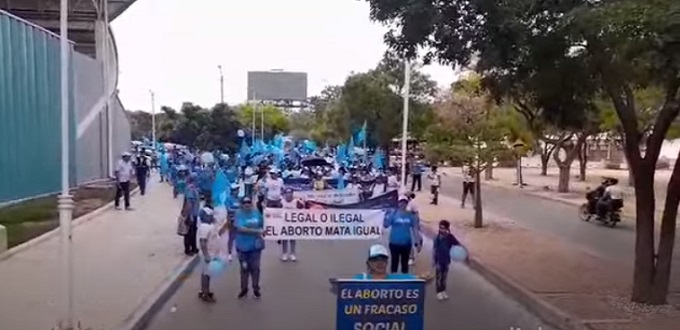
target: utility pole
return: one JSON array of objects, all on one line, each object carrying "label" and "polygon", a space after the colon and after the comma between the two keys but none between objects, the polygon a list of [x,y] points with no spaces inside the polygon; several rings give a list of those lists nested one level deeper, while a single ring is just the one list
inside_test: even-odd
[{"label": "utility pole", "polygon": [[256,129],[255,115],[257,108],[257,96],[255,92],[253,94],[254,103],[252,109],[252,138],[252,144],[250,145],[254,145],[255,141]]},{"label": "utility pole", "polygon": [[151,127],[152,133],[152,142],[153,150],[155,153],[157,148],[156,143],[156,135],[155,114],[156,116],[155,109],[155,94],[152,89],[151,91],[150,89],[151,101],[151,115],[152,129]]},{"label": "utility pole", "polygon": [[69,74],[70,48],[68,37],[68,20],[69,0],[60,0],[60,55],[61,67],[61,193],[58,197],[58,202],[60,237],[60,253],[62,270],[62,302],[63,306],[62,317],[60,324],[60,329],[73,329],[74,311],[73,245],[72,238],[72,213],[74,206],[73,200],[70,194],[69,169],[70,144],[69,113],[69,97],[70,93]]},{"label": "utility pole", "polygon": [[220,103],[223,104],[224,104],[224,78],[223,74],[222,67],[221,65],[218,65],[218,67],[220,74]]}]

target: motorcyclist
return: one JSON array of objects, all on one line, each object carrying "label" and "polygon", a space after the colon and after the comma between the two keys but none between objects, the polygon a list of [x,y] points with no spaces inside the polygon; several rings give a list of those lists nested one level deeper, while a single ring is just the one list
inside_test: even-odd
[{"label": "motorcyclist", "polygon": [[586,196],[588,203],[588,214],[596,214],[596,206],[599,200],[604,196],[606,188],[609,186],[610,178],[603,178],[603,180],[599,186],[593,190],[589,191]]},{"label": "motorcyclist", "polygon": [[623,193],[618,185],[618,179],[610,178],[608,184],[602,197],[598,201],[596,206],[597,210],[597,214],[600,219],[604,219],[608,212],[612,212],[619,209],[623,208]]}]

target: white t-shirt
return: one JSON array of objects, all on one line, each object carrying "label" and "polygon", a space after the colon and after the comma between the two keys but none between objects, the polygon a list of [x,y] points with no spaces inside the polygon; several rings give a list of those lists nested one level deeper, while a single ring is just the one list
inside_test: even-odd
[{"label": "white t-shirt", "polygon": [[441,179],[440,178],[440,174],[438,173],[429,173],[428,176],[429,181],[431,186],[440,186]]},{"label": "white t-shirt", "polygon": [[610,186],[605,189],[605,193],[609,195],[611,199],[615,200],[619,200],[623,199],[623,193],[621,189],[618,186],[614,185],[612,186]]},{"label": "white t-shirt", "polygon": [[207,252],[209,253],[209,257],[213,258],[218,256],[219,252],[219,233],[216,227],[212,224],[204,223],[200,223],[197,229],[197,245],[200,250],[200,239],[207,239]]},{"label": "white t-shirt", "polygon": [[298,199],[294,199],[289,202],[284,199],[283,201],[282,199],[282,208],[287,209],[297,209],[299,200]]},{"label": "white t-shirt", "polygon": [[416,214],[418,213],[418,209],[416,204],[415,201],[416,200],[410,200],[407,205],[406,211],[414,213]]},{"label": "white t-shirt", "polygon": [[116,171],[118,174],[118,178],[119,182],[129,182],[133,174],[133,167],[131,162],[127,162],[121,159],[122,160],[119,160],[116,167]]},{"label": "white t-shirt", "polygon": [[397,188],[399,187],[399,183],[396,175],[389,175],[387,179],[387,187],[390,188]]},{"label": "white t-shirt", "polygon": [[283,179],[279,178],[275,179],[269,178],[265,181],[266,194],[266,198],[269,200],[276,201],[281,199],[282,195],[282,190],[284,186]]}]

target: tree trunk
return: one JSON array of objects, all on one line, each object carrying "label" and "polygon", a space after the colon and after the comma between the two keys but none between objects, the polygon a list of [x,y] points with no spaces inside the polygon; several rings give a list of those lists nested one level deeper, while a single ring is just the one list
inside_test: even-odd
[{"label": "tree trunk", "polygon": [[662,218],[655,272],[654,271],[653,286],[649,303],[654,304],[666,304],[670,285],[671,265],[673,258],[673,250],[675,242],[677,216],[678,214],[678,206],[680,203],[680,161],[676,160],[672,174],[667,187],[667,193]]},{"label": "tree trunk", "polygon": [[484,178],[486,181],[493,180],[493,164],[490,164],[486,169],[484,172]]},{"label": "tree trunk", "polygon": [[635,177],[636,213],[636,235],[634,273],[632,296],[632,301],[642,303],[647,303],[651,302],[655,268],[654,233],[654,221],[655,205],[654,188],[653,186],[655,169],[652,163],[644,160],[638,164],[628,163],[633,169]]},{"label": "tree trunk", "polygon": [[557,191],[561,193],[564,193],[569,192],[570,174],[571,164],[566,164],[568,165],[561,165],[557,168],[559,168],[559,178]]},{"label": "tree trunk", "polygon": [[554,151],[555,147],[552,147],[546,143],[544,143],[544,146],[540,148],[541,150],[540,158],[541,160],[541,171],[540,175],[543,176],[547,176],[547,174],[548,166],[551,155]]},{"label": "tree trunk", "polygon": [[587,156],[588,149],[588,145],[587,141],[583,143],[579,152],[579,171],[580,169],[579,177],[580,181],[586,181],[586,174],[588,157]]},{"label": "tree trunk", "polygon": [[481,183],[479,169],[475,173],[475,195],[474,193],[475,202],[474,209],[475,207],[474,222],[474,228],[483,228],[483,211],[482,206],[481,187]]}]

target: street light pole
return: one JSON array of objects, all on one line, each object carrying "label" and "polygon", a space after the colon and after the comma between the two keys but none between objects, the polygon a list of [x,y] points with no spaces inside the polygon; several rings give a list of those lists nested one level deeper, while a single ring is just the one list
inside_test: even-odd
[{"label": "street light pole", "polygon": [[73,329],[74,311],[74,303],[72,230],[71,225],[73,205],[73,200],[69,190],[70,186],[69,181],[69,145],[70,141],[69,122],[69,75],[70,47],[68,39],[68,0],[60,0],[60,19],[61,85],[61,193],[58,197],[58,204],[60,231],[60,245],[63,288],[63,313],[60,325],[61,329]]},{"label": "street light pole", "polygon": [[261,138],[264,142],[264,115],[265,107],[261,107]]},{"label": "street light pole", "polygon": [[255,141],[256,129],[255,115],[257,107],[257,97],[256,93],[253,93],[253,99],[254,103],[252,107],[252,131],[251,129],[252,134],[251,139],[252,137],[252,141],[251,145],[254,145]]},{"label": "street light pole", "polygon": [[152,136],[152,144],[154,152],[155,152],[157,147],[156,144],[156,135],[155,114],[155,96],[154,92],[150,89],[151,101],[151,108]]},{"label": "street light pole", "polygon": [[221,65],[218,65],[218,67],[220,74],[220,100],[221,104],[224,104],[224,78],[223,74],[222,67]]},{"label": "street light pole", "polygon": [[406,166],[407,146],[408,124],[409,107],[410,89],[410,65],[408,60],[405,60],[404,66],[405,70],[404,72],[403,101],[403,113],[402,128],[401,163],[401,176],[402,190],[406,190]]}]

